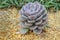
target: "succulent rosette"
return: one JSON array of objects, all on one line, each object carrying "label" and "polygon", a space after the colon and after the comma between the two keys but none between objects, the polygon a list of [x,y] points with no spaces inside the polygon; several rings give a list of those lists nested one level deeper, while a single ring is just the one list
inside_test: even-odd
[{"label": "succulent rosette", "polygon": [[[28,3],[22,7],[22,9],[20,11],[20,16],[21,14],[20,19],[21,23],[20,24],[22,28],[23,29],[27,29],[31,30],[36,34],[40,34],[46,25],[47,23],[47,11],[45,7],[38,2],[33,2],[35,3],[30,2]],[[23,33],[24,31],[21,33],[24,34],[28,31],[25,31],[25,33]],[[22,30],[21,29],[21,31],[22,31]]]}]

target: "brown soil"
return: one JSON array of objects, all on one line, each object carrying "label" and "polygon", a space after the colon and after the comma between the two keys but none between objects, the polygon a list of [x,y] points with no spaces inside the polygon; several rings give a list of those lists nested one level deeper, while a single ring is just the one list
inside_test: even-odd
[{"label": "brown soil", "polygon": [[[0,32],[0,40],[60,40],[60,11],[56,12],[48,12],[48,21],[49,25],[48,23],[49,28],[45,28],[46,32],[43,32],[39,35],[37,35],[30,31],[26,34],[25,35],[19,34],[18,34],[15,32],[21,28],[16,24],[17,25],[13,26],[11,25],[13,29],[9,32],[5,31],[7,32]],[[2,9],[0,9],[0,11],[9,11],[14,14],[12,14],[14,17],[11,18],[15,18],[16,22],[15,20],[16,23],[20,21],[18,19],[20,14],[19,13],[19,9],[18,9],[14,7],[15,8]],[[10,16],[11,16],[12,15],[10,15]],[[15,15],[16,16],[14,16],[14,15]],[[16,26],[16,27],[15,28],[15,26]],[[4,35],[3,36],[3,34],[4,34]]]}]

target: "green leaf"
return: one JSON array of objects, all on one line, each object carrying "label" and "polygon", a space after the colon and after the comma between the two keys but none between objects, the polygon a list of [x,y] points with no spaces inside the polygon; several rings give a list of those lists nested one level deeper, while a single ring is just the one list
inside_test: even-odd
[{"label": "green leaf", "polygon": [[14,4],[17,6],[19,6],[18,1],[19,0],[14,0]]},{"label": "green leaf", "polygon": [[54,6],[52,5],[46,5],[44,6],[48,8]]},{"label": "green leaf", "polygon": [[5,3],[9,0],[6,0],[1,3]]},{"label": "green leaf", "polygon": [[0,8],[4,8],[9,6],[8,5],[0,5]]},{"label": "green leaf", "polygon": [[9,4],[10,3],[13,5],[15,5],[13,1],[14,0],[9,0]]}]

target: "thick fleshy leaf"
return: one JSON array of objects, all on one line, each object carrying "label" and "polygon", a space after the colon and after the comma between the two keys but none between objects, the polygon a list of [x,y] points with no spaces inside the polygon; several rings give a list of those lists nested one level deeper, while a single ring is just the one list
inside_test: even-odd
[{"label": "thick fleshy leaf", "polygon": [[45,27],[43,26],[38,26],[38,29],[43,29]]},{"label": "thick fleshy leaf", "polygon": [[20,23],[20,26],[23,28],[29,28],[29,26],[26,26],[24,23]]},{"label": "thick fleshy leaf", "polygon": [[27,17],[23,15],[20,17],[20,21],[26,21],[27,19]]},{"label": "thick fleshy leaf", "polygon": [[32,30],[36,29],[38,26],[30,26],[29,29]]},{"label": "thick fleshy leaf", "polygon": [[36,19],[36,16],[34,15],[30,16],[28,16],[29,19],[34,20]]},{"label": "thick fleshy leaf", "polygon": [[36,22],[35,25],[40,25],[42,23],[42,19],[41,21]]},{"label": "thick fleshy leaf", "polygon": [[27,22],[32,24],[33,22],[34,24],[35,20],[27,20]]},{"label": "thick fleshy leaf", "polygon": [[36,34],[41,34],[42,30],[40,29],[36,29],[32,31]]},{"label": "thick fleshy leaf", "polygon": [[30,26],[32,26],[32,24],[30,23],[25,22],[25,25],[29,27]]},{"label": "thick fleshy leaf", "polygon": [[29,29],[25,28],[22,28],[20,31],[21,34],[26,34],[27,33]]}]

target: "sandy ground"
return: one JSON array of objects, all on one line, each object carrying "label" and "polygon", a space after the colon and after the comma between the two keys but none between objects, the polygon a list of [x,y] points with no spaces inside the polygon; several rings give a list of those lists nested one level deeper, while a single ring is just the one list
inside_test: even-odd
[{"label": "sandy ground", "polygon": [[[42,32],[40,35],[37,35],[30,31],[27,34],[24,35],[21,35],[21,34],[17,34],[16,31],[18,31],[21,28],[17,24],[14,26],[11,25],[12,28],[14,28],[10,31],[9,32],[6,31],[6,32],[0,32],[0,40],[60,40],[60,11],[57,12],[48,12],[48,22],[49,24],[48,25],[49,27],[48,28],[45,28],[45,32]],[[18,12],[20,11],[17,8],[14,7],[14,8],[9,8],[9,9],[0,9],[0,11],[10,11],[12,13],[12,16],[10,15],[12,17],[12,20],[14,18],[14,20],[17,20],[14,22],[19,23],[19,21],[18,19],[20,14]],[[12,17],[13,15],[14,17]],[[15,16],[14,15],[15,15]]]}]

